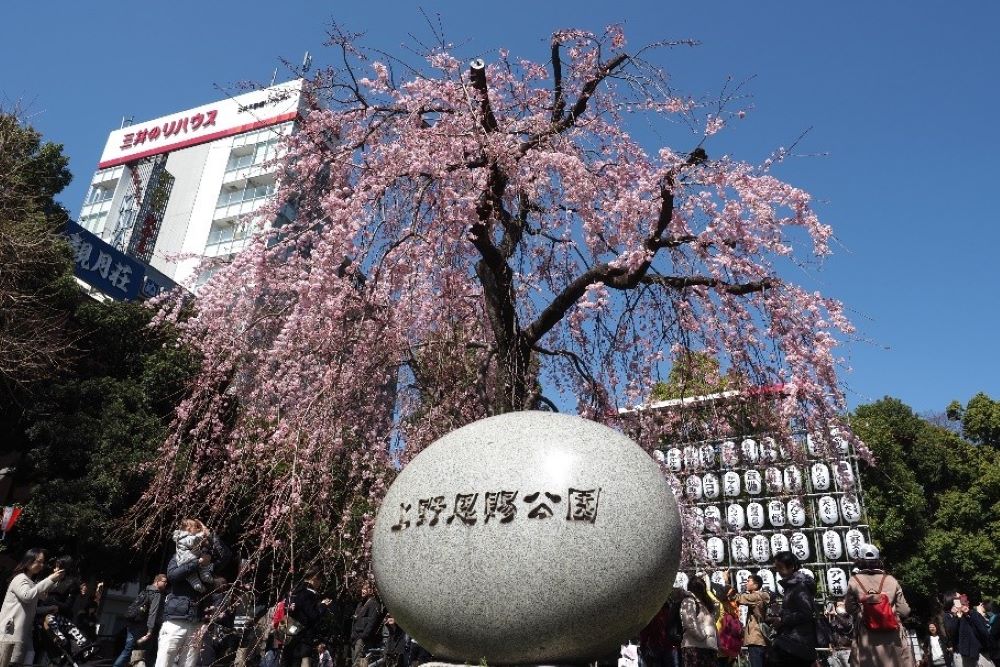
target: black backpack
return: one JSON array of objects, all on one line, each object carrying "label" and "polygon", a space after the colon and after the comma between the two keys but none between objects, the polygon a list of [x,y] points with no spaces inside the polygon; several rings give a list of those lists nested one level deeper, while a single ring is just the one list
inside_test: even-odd
[{"label": "black backpack", "polygon": [[130,621],[136,621],[143,620],[147,617],[151,603],[149,590],[144,587],[129,606],[124,616],[125,620]]},{"label": "black backpack", "polygon": [[671,602],[668,613],[668,622],[666,632],[667,638],[671,645],[680,645],[682,641],[684,632],[682,619],[680,611],[683,598]]}]

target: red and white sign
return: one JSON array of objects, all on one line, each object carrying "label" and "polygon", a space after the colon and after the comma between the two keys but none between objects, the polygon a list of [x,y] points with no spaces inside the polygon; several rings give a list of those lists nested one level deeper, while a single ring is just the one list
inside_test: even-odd
[{"label": "red and white sign", "polygon": [[0,519],[0,530],[4,533],[9,532],[14,526],[22,511],[20,507],[8,506],[3,508],[2,519]]},{"label": "red and white sign", "polygon": [[303,80],[299,79],[145,122],[120,129],[111,133],[98,166],[102,170],[154,155],[169,152],[292,120],[298,116],[301,110]]}]

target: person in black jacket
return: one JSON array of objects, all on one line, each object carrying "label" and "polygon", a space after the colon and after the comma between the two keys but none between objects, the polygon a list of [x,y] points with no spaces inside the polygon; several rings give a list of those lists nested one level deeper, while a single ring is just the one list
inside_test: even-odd
[{"label": "person in black jacket", "polygon": [[768,655],[768,664],[777,667],[810,667],[816,659],[815,581],[801,570],[798,558],[790,552],[786,551],[774,555],[774,568],[782,578],[783,598],[780,617],[776,629],[776,634]]},{"label": "person in black jacket", "polygon": [[328,598],[321,599],[318,591],[322,590],[325,580],[319,571],[311,571],[305,578],[302,583],[295,587],[289,597],[286,612],[295,623],[289,625],[289,632],[292,627],[296,628],[295,632],[286,637],[282,650],[282,665],[291,665],[311,655],[312,637],[318,623],[330,610],[333,601]]},{"label": "person in black jacket", "polygon": [[944,615],[944,623],[947,635],[951,639],[955,655],[959,654],[962,667],[974,667],[979,664],[980,655],[988,650],[989,626],[984,616],[976,609],[970,606],[969,597],[962,593],[958,593],[951,601],[951,608],[946,607]]},{"label": "person in black jacket", "polygon": [[138,616],[130,618],[126,616],[125,622],[126,630],[126,641],[123,649],[113,664],[113,667],[127,667],[130,663],[133,650],[140,651],[145,651],[154,637],[161,620],[162,606],[162,594],[167,586],[167,578],[165,574],[157,574],[152,583],[140,592],[142,602],[133,609]]},{"label": "person in black jacket", "polygon": [[163,607],[163,620],[159,634],[157,656],[155,667],[174,667],[176,661],[178,667],[196,667],[199,655],[197,636],[200,625],[199,604],[202,594],[195,590],[188,580],[191,574],[197,572],[199,567],[208,565],[212,560],[210,555],[206,553],[197,559],[178,564],[175,556],[170,558],[166,573],[168,585]]},{"label": "person in black jacket", "polygon": [[382,622],[384,614],[378,598],[374,595],[370,584],[365,583],[362,588],[362,600],[356,608],[354,613],[350,639],[352,650],[352,667],[366,667],[364,661],[367,651],[378,646]]},{"label": "person in black jacket", "polygon": [[406,658],[408,637],[403,629],[395,623],[395,619],[389,614],[385,620],[384,626],[382,631],[383,641],[383,645],[384,667],[406,667]]}]

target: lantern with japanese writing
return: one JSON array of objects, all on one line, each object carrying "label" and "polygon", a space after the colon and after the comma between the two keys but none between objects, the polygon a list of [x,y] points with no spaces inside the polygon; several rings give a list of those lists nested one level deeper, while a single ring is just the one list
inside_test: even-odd
[{"label": "lantern with japanese writing", "polygon": [[727,471],[723,476],[723,492],[726,497],[736,497],[740,495],[740,487],[741,485],[740,476],[737,472],[731,471]]},{"label": "lantern with japanese writing", "polygon": [[810,556],[809,541],[806,535],[800,532],[793,532],[789,539],[789,550],[798,558],[800,562],[804,562],[808,561]]},{"label": "lantern with japanese writing", "polygon": [[739,531],[745,527],[745,514],[741,505],[733,503],[727,507],[727,523],[730,529],[730,530]]},{"label": "lantern with japanese writing", "polygon": [[813,457],[820,457],[822,453],[821,450],[821,446],[818,438],[815,438],[810,434],[806,436],[806,443],[808,454]]},{"label": "lantern with japanese writing", "polygon": [[850,559],[856,560],[861,557],[865,541],[864,535],[858,529],[850,529],[845,534],[844,539],[846,552]]},{"label": "lantern with japanese writing", "polygon": [[783,478],[781,470],[776,467],[768,467],[765,471],[764,479],[767,492],[773,494],[780,494],[783,490]]},{"label": "lantern with japanese writing", "polygon": [[720,532],[722,527],[722,519],[721,510],[716,506],[712,505],[704,508],[705,526],[706,531],[711,532]]},{"label": "lantern with japanese writing", "polygon": [[830,471],[826,464],[820,462],[812,464],[811,471],[811,479],[814,490],[819,491],[824,491],[829,489],[830,485]]},{"label": "lantern with japanese writing", "polygon": [[742,441],[741,446],[744,461],[752,465],[758,463],[760,456],[760,450],[758,444],[754,439],[747,438]]},{"label": "lantern with japanese writing", "polygon": [[757,571],[757,575],[760,576],[763,582],[763,588],[769,592],[773,593],[777,590],[776,585],[776,581],[774,573],[771,570],[764,568]]},{"label": "lantern with japanese writing", "polygon": [[750,495],[760,495],[763,489],[763,482],[760,472],[756,470],[750,470],[745,472],[743,477],[745,490]]},{"label": "lantern with japanese writing", "polygon": [[763,529],[765,522],[765,511],[763,505],[757,502],[750,502],[746,507],[747,522],[750,528],[756,530]]},{"label": "lantern with japanese writing", "polygon": [[796,466],[789,466],[785,468],[783,476],[784,484],[786,490],[791,493],[796,493],[802,490],[802,477],[800,469]]},{"label": "lantern with japanese writing", "polygon": [[746,590],[746,583],[752,575],[751,571],[744,569],[739,569],[736,573],[735,580],[736,590],[741,592]]},{"label": "lantern with japanese writing", "polygon": [[766,463],[775,463],[779,457],[779,448],[773,437],[766,437],[762,439],[761,446],[761,458]]},{"label": "lantern with japanese writing", "polygon": [[835,597],[839,597],[846,594],[847,584],[847,577],[843,569],[836,567],[828,568],[826,575],[827,579],[827,587],[830,594]]},{"label": "lantern with japanese writing", "polygon": [[687,508],[686,512],[688,512],[692,522],[696,528],[697,532],[703,532],[705,528],[705,520],[704,509],[694,506]]},{"label": "lantern with japanese writing", "polygon": [[852,490],[855,484],[853,471],[849,462],[845,461],[841,461],[836,464],[835,473],[837,481],[837,486],[842,490],[847,491]]},{"label": "lantern with japanese writing", "polygon": [[704,497],[708,499],[718,499],[720,492],[720,484],[718,476],[712,473],[706,473],[702,478],[702,486]]},{"label": "lantern with japanese writing", "polygon": [[702,481],[700,477],[696,475],[691,475],[686,478],[685,485],[685,492],[687,497],[692,500],[697,501],[702,498]]},{"label": "lantern with japanese writing", "polygon": [[682,451],[678,448],[671,448],[666,451],[666,464],[670,471],[675,472],[680,472],[682,469]]},{"label": "lantern with japanese writing", "polygon": [[674,583],[674,588],[686,589],[689,582],[689,579],[686,573],[682,572],[677,572]]},{"label": "lantern with japanese writing", "polygon": [[727,467],[734,467],[738,464],[739,459],[735,442],[729,440],[722,443],[720,450],[722,464]]},{"label": "lantern with japanese writing", "polygon": [[688,445],[683,448],[683,460],[685,471],[691,471],[695,470],[699,467],[700,461],[700,453],[697,447]]},{"label": "lantern with japanese writing", "polygon": [[822,535],[822,542],[824,554],[829,560],[836,561],[840,559],[843,554],[840,535],[832,530],[825,530]]},{"label": "lantern with japanese writing", "polygon": [[791,526],[798,527],[804,526],[806,521],[806,513],[802,501],[798,498],[791,498],[788,502],[786,507],[788,522]]},{"label": "lantern with japanese writing", "polygon": [[861,517],[861,507],[856,497],[845,495],[840,498],[841,513],[844,519],[850,523],[856,523],[860,521]]},{"label": "lantern with japanese writing", "polygon": [[706,468],[714,467],[716,459],[715,448],[710,444],[705,444],[700,449],[700,457],[701,465]]},{"label": "lantern with japanese writing", "polygon": [[725,549],[723,540],[718,537],[711,537],[706,542],[706,548],[709,559],[715,563],[721,563],[725,558]]},{"label": "lantern with japanese writing", "polygon": [[772,554],[790,550],[788,538],[784,535],[780,533],[771,534],[770,541]]},{"label": "lantern with japanese writing", "polygon": [[836,500],[832,496],[824,495],[818,499],[818,513],[821,521],[827,525],[834,525],[839,522],[839,517]]},{"label": "lantern with japanese writing", "polygon": [[757,534],[751,540],[751,550],[754,560],[759,563],[767,563],[771,556],[769,539],[766,536]]},{"label": "lantern with japanese writing", "polygon": [[785,526],[785,509],[783,503],[779,500],[775,499],[768,502],[768,518],[772,526],[777,528]]},{"label": "lantern with japanese writing", "polygon": [[750,545],[748,540],[742,536],[736,536],[731,541],[731,553],[734,560],[739,563],[744,563],[749,561],[750,557]]}]

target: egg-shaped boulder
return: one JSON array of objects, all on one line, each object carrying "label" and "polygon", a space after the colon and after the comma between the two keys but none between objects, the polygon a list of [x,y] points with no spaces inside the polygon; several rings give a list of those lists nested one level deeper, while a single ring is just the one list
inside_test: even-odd
[{"label": "egg-shaped boulder", "polygon": [[674,497],[657,464],[640,447],[616,430],[578,417],[544,412],[517,412],[480,420],[446,435],[421,452],[400,473],[388,491],[375,522],[372,551],[373,569],[383,602],[402,628],[437,658],[474,664],[554,664],[589,661],[616,652],[621,643],[636,635],[658,611],[675,581],[681,546],[680,518]]}]

